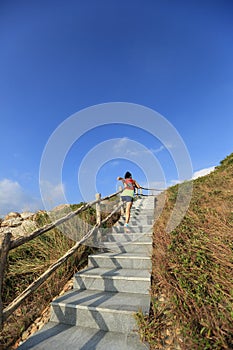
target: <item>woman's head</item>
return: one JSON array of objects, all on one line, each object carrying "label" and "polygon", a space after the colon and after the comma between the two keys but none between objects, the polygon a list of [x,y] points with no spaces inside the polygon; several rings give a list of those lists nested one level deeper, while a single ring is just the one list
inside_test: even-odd
[{"label": "woman's head", "polygon": [[132,177],[131,173],[127,171],[125,174],[125,179],[129,178],[133,178]]}]

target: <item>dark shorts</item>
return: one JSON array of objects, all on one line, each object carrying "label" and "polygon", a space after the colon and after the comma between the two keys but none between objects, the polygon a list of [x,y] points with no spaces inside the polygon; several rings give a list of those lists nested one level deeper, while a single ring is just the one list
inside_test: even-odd
[{"label": "dark shorts", "polygon": [[133,197],[129,196],[121,196],[121,197],[124,203],[125,202],[133,202]]}]

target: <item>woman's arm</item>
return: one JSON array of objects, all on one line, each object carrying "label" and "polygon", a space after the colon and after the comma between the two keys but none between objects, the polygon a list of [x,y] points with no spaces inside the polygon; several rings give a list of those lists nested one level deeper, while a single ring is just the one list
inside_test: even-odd
[{"label": "woman's arm", "polygon": [[123,181],[125,180],[121,177],[117,177],[117,180],[119,181]]},{"label": "woman's arm", "polygon": [[141,187],[135,180],[135,185],[137,188],[141,188]]}]

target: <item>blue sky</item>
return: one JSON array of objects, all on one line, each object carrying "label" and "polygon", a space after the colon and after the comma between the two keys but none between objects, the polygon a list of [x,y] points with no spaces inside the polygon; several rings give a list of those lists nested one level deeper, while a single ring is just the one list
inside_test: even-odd
[{"label": "blue sky", "polygon": [[[188,150],[194,172],[215,166],[232,151],[233,110],[233,4],[231,0],[194,1],[176,0],[117,0],[57,1],[0,0],[0,100],[1,132],[0,145],[1,155],[0,178],[0,216],[12,210],[35,210],[43,207],[40,191],[39,177],[42,154],[50,137],[70,116],[91,106],[113,102],[124,102],[144,106],[158,112],[177,130]],[[51,182],[48,190],[52,206],[60,203],[62,190],[70,203],[77,203],[83,200],[83,191],[78,180],[80,166],[87,155],[95,157],[94,149],[108,140],[113,140],[112,147],[124,146],[121,150],[122,157],[118,156],[100,166],[91,177],[96,190],[104,195],[114,192],[118,185],[116,177],[124,174],[125,170],[130,170],[140,183],[147,184],[147,171],[143,164],[143,155],[140,159],[140,166],[131,158],[133,142],[137,142],[153,153],[161,167],[163,180],[156,169],[151,185],[163,187],[179,181],[178,175],[168,149],[157,139],[144,130],[116,122],[93,128],[77,139],[67,153],[62,170],[62,182]],[[88,199],[95,196],[93,191],[85,195]]]}]

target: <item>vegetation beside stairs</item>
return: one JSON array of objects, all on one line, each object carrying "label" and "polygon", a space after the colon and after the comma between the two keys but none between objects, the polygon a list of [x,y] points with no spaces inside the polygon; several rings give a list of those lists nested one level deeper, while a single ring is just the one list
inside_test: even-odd
[{"label": "vegetation beside stairs", "polygon": [[[233,349],[233,153],[221,161],[213,172],[206,176],[193,180],[193,192],[191,202],[185,216],[176,229],[170,232],[166,232],[166,224],[175,204],[179,185],[173,186],[160,196],[165,196],[165,205],[161,214],[154,226],[152,266],[152,304],[149,317],[138,316],[141,327],[141,337],[149,342],[152,349],[174,349],[179,348],[185,350],[208,350]],[[166,343],[169,337],[169,344]]]},{"label": "vegetation beside stairs", "polygon": [[[19,247],[10,251],[8,259],[8,264],[3,286],[3,302],[6,306],[16,297],[33,281],[38,277],[52,264],[69,249],[74,245],[73,241],[65,235],[57,228],[52,230]],[[43,318],[43,313],[49,306],[51,301],[60,294],[63,289],[77,271],[81,270],[87,265],[88,255],[96,251],[96,249],[84,245],[65,263],[33,294],[11,315],[4,325],[3,329],[0,333],[0,349],[15,349],[20,340],[26,336],[26,331],[29,327],[33,327],[34,322],[38,319]],[[82,225],[95,225],[96,217],[95,209],[91,207],[77,217],[82,220]],[[50,223],[51,219],[47,213],[39,211],[36,218],[38,225],[43,226]],[[83,203],[75,204],[63,209],[63,213],[59,214],[61,217],[71,210],[75,210],[83,205]],[[113,219],[109,220],[108,225],[112,226],[119,217],[117,214]],[[106,210],[103,217],[109,215]],[[70,223],[71,229],[74,223]]]}]

